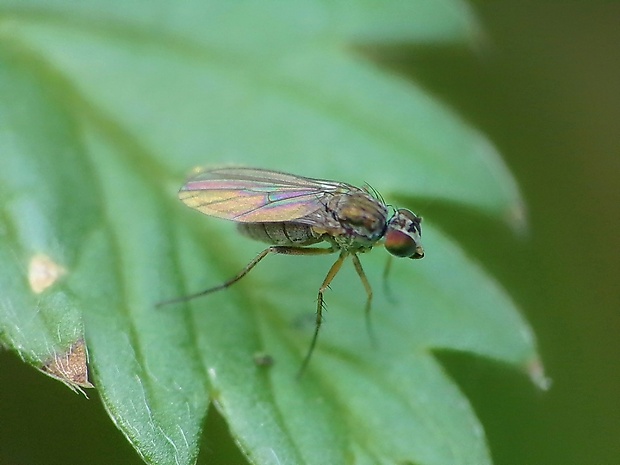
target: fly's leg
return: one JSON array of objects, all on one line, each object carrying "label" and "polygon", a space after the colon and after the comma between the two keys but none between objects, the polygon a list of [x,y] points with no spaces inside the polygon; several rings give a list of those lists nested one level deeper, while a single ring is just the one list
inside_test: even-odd
[{"label": "fly's leg", "polygon": [[[257,255],[248,265],[236,275],[227,281],[219,285],[194,294],[164,301],[158,303],[156,307],[176,303],[183,302],[228,288],[248,274],[263,258],[270,254],[299,255],[321,255],[335,253],[335,248],[308,248],[285,246],[270,246]],[[342,252],[339,257],[330,269],[318,291],[318,298],[315,325],[315,330],[308,350],[304,358],[297,376],[300,378],[304,373],[316,345],[320,328],[322,321],[322,312],[324,305],[323,293],[328,287],[340,269],[347,254]]]},{"label": "fly's leg", "polygon": [[257,255],[254,259],[247,264],[246,267],[233,277],[220,285],[189,295],[163,301],[156,304],[157,307],[177,303],[184,302],[225,289],[229,287],[240,280],[245,276],[264,258],[271,253],[272,254],[301,255],[316,255],[333,253],[334,249],[310,248],[305,248],[285,246],[270,246]]},{"label": "fly's leg", "polygon": [[390,286],[388,278],[391,270],[393,260],[393,256],[389,255],[387,258],[386,265],[384,269],[383,276],[383,284],[384,292],[388,300],[392,304],[396,304],[396,299],[394,295]]},{"label": "fly's leg", "polygon": [[321,324],[322,324],[322,313],[324,306],[324,299],[323,294],[330,284],[340,269],[347,255],[347,254],[343,252],[329,270],[322,284],[319,289],[318,294],[316,315],[315,324],[315,330],[307,353],[303,361],[297,376],[299,378],[303,375],[316,345]]},{"label": "fly's leg", "polygon": [[367,299],[365,307],[365,316],[367,331],[371,340],[374,345],[376,345],[376,339],[372,330],[371,320],[370,315],[371,305],[373,296],[373,292],[370,284],[363,269],[362,265],[357,255],[353,253],[352,258],[355,269],[365,289],[367,295]]}]

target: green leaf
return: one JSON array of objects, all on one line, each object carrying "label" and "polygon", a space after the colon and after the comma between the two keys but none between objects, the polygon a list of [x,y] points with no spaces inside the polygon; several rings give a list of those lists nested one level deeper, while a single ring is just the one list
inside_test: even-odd
[{"label": "green leaf", "polygon": [[0,46],[0,150],[2,162],[0,172],[0,195],[2,202],[0,229],[0,286],[4,291],[0,306],[2,316],[1,337],[8,345],[18,349],[21,356],[40,368],[82,338],[81,308],[83,303],[60,279],[79,257],[84,247],[83,235],[87,235],[100,221],[100,206],[94,192],[84,189],[84,181],[92,176],[88,161],[84,159],[78,132],[68,112],[59,105],[56,97],[44,89],[43,82],[51,76],[43,72],[35,76],[28,71],[28,56]]},{"label": "green leaf", "polygon": [[[459,202],[503,219],[523,210],[516,184],[489,142],[412,83],[383,71],[342,46],[354,42],[468,40],[478,31],[467,8],[461,2],[345,2],[283,4],[279,2],[195,2],[178,6],[173,2],[0,1],[4,22],[0,34],[0,194],[2,201],[0,232],[0,339],[38,368],[86,339],[95,384],[112,418],[148,463],[194,463],[201,427],[210,402],[223,413],[236,439],[253,464],[358,463],[483,464],[491,462],[478,421],[467,402],[431,354],[436,348],[466,351],[532,370],[538,362],[531,332],[506,294],[429,221],[423,229],[427,259],[395,262],[391,280],[397,301],[389,301],[379,287],[385,256],[380,251],[361,257],[375,291],[372,319],[377,345],[373,346],[365,328],[363,289],[350,265],[344,267],[327,294],[327,315],[312,362],[301,381],[295,378],[312,333],[316,291],[335,257],[270,257],[233,289],[185,304],[154,308],[158,301],[203,289],[234,275],[262,246],[235,235],[232,224],[202,217],[175,200],[184,173],[195,165],[245,164],[360,184],[367,181],[384,194]],[[254,362],[256,353],[269,354],[276,363],[269,367]]]}]

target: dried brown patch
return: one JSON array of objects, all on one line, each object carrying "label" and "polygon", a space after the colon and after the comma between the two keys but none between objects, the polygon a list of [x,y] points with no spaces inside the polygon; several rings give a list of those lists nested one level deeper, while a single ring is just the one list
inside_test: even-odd
[{"label": "dried brown patch", "polygon": [[73,389],[90,388],[94,387],[88,379],[88,355],[86,346],[83,339],[80,339],[71,346],[66,353],[57,354],[53,357],[41,367],[41,370],[47,374],[63,382]]}]

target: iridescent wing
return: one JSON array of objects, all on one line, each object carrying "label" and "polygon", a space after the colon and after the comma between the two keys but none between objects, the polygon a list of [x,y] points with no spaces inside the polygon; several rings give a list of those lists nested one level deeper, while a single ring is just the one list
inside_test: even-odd
[{"label": "iridescent wing", "polygon": [[179,198],[187,205],[207,215],[239,222],[274,222],[298,220],[308,224],[316,224],[321,216],[312,214],[324,208],[326,198],[335,194],[342,194],[360,189],[345,183],[314,179],[263,169],[237,167],[206,169],[187,181],[179,192]]}]

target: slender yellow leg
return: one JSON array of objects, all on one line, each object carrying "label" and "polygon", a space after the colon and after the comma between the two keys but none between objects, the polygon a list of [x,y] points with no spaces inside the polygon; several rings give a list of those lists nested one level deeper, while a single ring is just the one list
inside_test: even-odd
[{"label": "slender yellow leg", "polygon": [[318,291],[317,311],[316,312],[315,329],[311,343],[307,353],[303,361],[297,376],[300,378],[303,374],[310,360],[312,354],[316,345],[321,324],[322,324],[322,313],[324,306],[324,299],[323,294],[339,271],[344,261],[347,256],[347,252],[341,252],[340,256],[331,267]]},{"label": "slender yellow leg", "polygon": [[370,284],[363,269],[362,265],[357,255],[353,253],[352,258],[353,262],[356,271],[361,280],[364,287],[367,295],[367,299],[365,307],[365,316],[367,331],[371,340],[373,344],[376,344],[376,339],[372,330],[371,320],[370,316],[371,306],[373,296],[373,292]]},{"label": "slender yellow leg", "polygon": [[387,298],[390,303],[395,304],[396,300],[393,293],[388,280],[389,274],[391,270],[393,260],[393,256],[389,255],[387,259],[383,274],[383,284],[384,292]]},{"label": "slender yellow leg", "polygon": [[352,253],[352,258],[355,269],[357,273],[360,278],[365,289],[367,295],[367,299],[365,307],[365,313],[368,315],[370,312],[373,293],[371,286],[366,276],[361,263],[357,255]]},{"label": "slender yellow leg", "polygon": [[226,289],[244,277],[264,258],[271,253],[274,254],[299,255],[317,255],[334,253],[334,249],[312,248],[306,248],[283,246],[270,246],[260,253],[251,261],[235,276],[223,283],[214,287],[189,295],[163,301],[156,304],[157,307],[170,304],[184,302],[221,290]]}]

